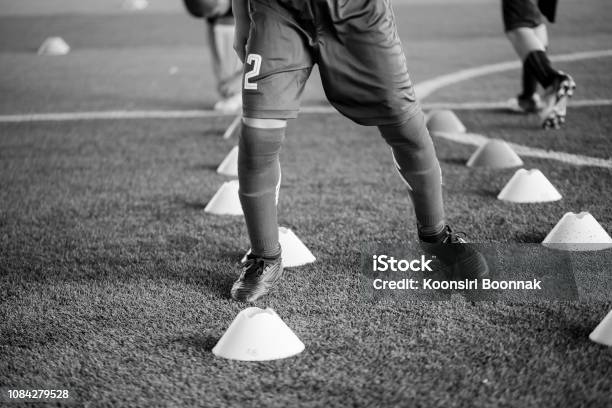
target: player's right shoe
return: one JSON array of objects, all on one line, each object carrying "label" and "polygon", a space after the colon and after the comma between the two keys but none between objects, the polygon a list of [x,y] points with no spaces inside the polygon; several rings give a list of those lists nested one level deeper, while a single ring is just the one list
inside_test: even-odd
[{"label": "player's right shoe", "polygon": [[282,261],[280,256],[275,258],[266,258],[248,254],[246,260],[242,265],[242,269],[240,277],[234,283],[231,289],[231,297],[235,300],[240,301],[253,302],[259,298],[267,294],[274,285],[281,279],[283,271]]},{"label": "player's right shoe", "polygon": [[436,257],[440,261],[449,269],[448,276],[455,280],[472,279],[481,279],[489,276],[489,268],[486,259],[474,246],[470,244],[463,238],[462,233],[454,233],[448,225],[437,239],[437,242],[426,242],[421,239],[421,247],[429,254]]},{"label": "player's right shoe", "polygon": [[545,91],[543,97],[543,106],[539,113],[541,124],[543,129],[559,129],[565,121],[568,99],[572,97],[576,87],[576,83],[571,76],[559,70],[559,74],[555,79],[551,85]]}]

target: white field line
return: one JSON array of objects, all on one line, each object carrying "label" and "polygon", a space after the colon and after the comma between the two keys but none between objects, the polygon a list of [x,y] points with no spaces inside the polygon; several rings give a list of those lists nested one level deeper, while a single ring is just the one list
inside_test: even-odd
[{"label": "white field line", "polygon": [[[456,103],[450,102],[428,103],[423,103],[423,108],[427,110],[440,109],[463,110],[477,110],[512,109],[508,101],[498,101],[496,102],[474,102]],[[568,101],[568,107],[584,107],[607,106],[612,106],[612,99],[594,99],[592,100],[572,100]]]},{"label": "white field line", "polygon": [[0,115],[0,122],[5,123],[35,122],[44,121],[72,121],[103,120],[144,119],[173,119],[196,118],[207,118],[224,116],[224,115],[212,110],[134,110],[130,111],[126,110],[120,110],[118,111],[95,111],[73,112],[47,113],[18,114],[10,115]]},{"label": "white field line", "polygon": [[[209,118],[216,118],[226,116],[232,116],[235,114],[226,114],[211,110],[113,110],[109,111],[94,111],[72,112],[44,113],[15,114],[5,115],[0,115],[0,123],[48,122],[76,121],[101,120],[149,119],[186,119]],[[331,105],[326,106],[322,106],[314,106],[301,108],[299,113],[312,114],[321,113],[325,114],[337,112]]]},{"label": "white field line", "polygon": [[[119,119],[164,119],[187,118],[204,118],[225,116],[212,110],[187,110],[183,111],[159,110],[152,111],[111,111],[77,112],[0,115],[0,123],[12,123],[46,121],[65,121]],[[415,90],[420,99],[424,99],[440,88],[473,78],[499,72],[521,68],[520,62],[516,60],[467,69],[434,78],[415,85]],[[576,165],[612,168],[612,161],[608,160],[560,152],[551,151],[510,143],[517,153],[524,156],[551,159]],[[596,50],[591,51],[559,55],[551,57],[551,61],[559,61],[563,62],[597,58],[612,57],[612,50]],[[477,109],[508,108],[507,102],[475,102],[477,103],[453,104],[424,104],[424,108],[451,107],[455,109]],[[489,140],[484,136],[472,134],[458,134],[436,133],[437,136],[460,143],[479,146]],[[336,111],[329,105],[323,106],[304,107],[299,111],[306,114],[319,113],[331,113]],[[569,106],[606,106],[612,104],[609,99],[572,102]],[[223,137],[229,139],[239,122],[239,115],[232,122]]]},{"label": "white field line", "polygon": [[[135,119],[165,119],[202,118],[227,116],[212,110],[142,110],[131,111],[121,110],[116,111],[69,112],[51,113],[40,113],[5,115],[0,115],[0,123],[12,123],[46,121],[106,120]],[[416,92],[420,99],[424,99],[432,93],[440,88],[473,78],[503,71],[520,68],[521,64],[518,60],[480,66],[459,71],[427,80],[415,85]],[[558,55],[550,58],[554,61],[573,61],[586,59],[612,57],[612,50],[597,50],[591,51]],[[331,113],[336,111],[329,105],[303,107],[300,112],[305,114],[320,113]]]},{"label": "white field line", "polygon": [[[507,142],[514,151],[519,155],[525,157],[529,157],[549,159],[566,163],[578,166],[585,166],[598,167],[612,169],[612,160],[554,151],[531,147],[513,143]],[[492,139],[482,135],[469,133],[460,133],[432,132],[433,136],[440,137],[458,143],[476,146],[480,146]]]},{"label": "white field line", "polygon": [[[486,75],[520,68],[522,63],[518,60],[514,60],[500,63],[485,65],[478,67],[461,70],[447,75],[440,76],[427,80],[415,85],[415,91],[420,100],[427,97],[437,90],[444,87],[463,81]],[[565,62],[597,58],[612,57],[612,50],[595,50],[591,51],[557,55],[550,58],[556,62]]]},{"label": "white field line", "polygon": [[[133,110],[131,111],[96,111],[22,114],[0,115],[0,123],[51,122],[105,120],[150,119],[182,119],[215,118],[232,115],[223,114],[213,110]],[[474,110],[501,109],[509,108],[508,102],[504,101],[496,102],[478,102],[456,103],[449,102],[431,103],[422,103],[424,110],[437,109]],[[596,99],[592,100],[569,100],[568,107],[581,107],[608,106],[612,105],[612,99]],[[328,114],[338,112],[330,105],[322,105],[320,106],[308,106],[300,108],[300,114]]]}]

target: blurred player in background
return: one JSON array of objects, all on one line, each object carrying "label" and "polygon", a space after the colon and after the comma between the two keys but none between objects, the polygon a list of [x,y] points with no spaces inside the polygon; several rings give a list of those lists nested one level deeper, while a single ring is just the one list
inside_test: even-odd
[{"label": "blurred player in background", "polygon": [[191,15],[205,20],[207,28],[207,35],[213,66],[213,70],[217,83],[217,89],[220,98],[214,106],[215,110],[225,113],[239,113],[242,106],[241,84],[243,64],[238,58],[233,48],[234,38],[234,20],[231,7],[231,0],[184,0],[185,6]]},{"label": "blurred player in background", "polygon": [[236,20],[235,48],[245,65],[243,81],[243,118],[238,157],[239,193],[252,249],[230,293],[235,300],[253,301],[267,293],[281,277],[283,271],[277,219],[277,204],[281,178],[279,156],[286,129],[286,119],[297,118],[301,95],[314,64],[318,64],[321,78],[327,98],[338,111],[359,124],[378,127],[381,135],[390,146],[397,170],[407,185],[416,215],[418,236],[424,249],[464,275],[478,276],[489,272],[484,258],[449,228],[445,221],[439,163],[408,73],[406,60],[397,31],[390,0],[233,0],[233,9]]},{"label": "blurred player in background", "polygon": [[[544,20],[544,16],[552,23],[555,19],[557,0],[538,0],[536,5],[536,0],[502,0],[502,13],[505,31],[517,54],[523,63],[522,82],[522,92],[517,96],[516,103],[519,110],[526,113],[539,113],[543,129],[558,128],[565,122],[567,99],[572,96],[576,85],[571,76],[561,71],[554,69],[547,55],[547,50],[549,42],[547,30]],[[541,99],[537,92],[538,82],[545,89]]]}]

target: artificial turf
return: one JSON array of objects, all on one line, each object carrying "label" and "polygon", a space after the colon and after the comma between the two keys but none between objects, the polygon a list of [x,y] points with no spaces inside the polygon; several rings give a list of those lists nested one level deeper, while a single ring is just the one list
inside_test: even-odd
[{"label": "artificial turf", "polygon": [[[282,155],[283,177],[279,206],[281,224],[291,228],[318,258],[315,263],[288,271],[276,291],[256,305],[272,307],[306,344],[305,352],[289,359],[262,363],[235,362],[214,357],[211,349],[243,305],[229,300],[228,292],[248,242],[242,217],[215,216],[202,212],[207,202],[225,179],[214,170],[237,141],[220,139],[231,118],[0,123],[0,388],[68,388],[75,406],[534,406],[610,406],[612,385],[612,354],[608,348],[589,342],[588,334],[612,307],[609,252],[570,255],[579,293],[578,301],[534,302],[466,302],[461,296],[445,302],[368,299],[360,290],[360,259],[364,243],[415,241],[414,218],[405,187],[395,173],[389,151],[374,129],[355,126],[337,114],[304,115],[290,124]],[[192,40],[169,22],[181,20],[150,15],[110,19],[108,48],[104,49],[104,15],[80,20],[94,23],[92,34],[86,32],[72,55],[45,64],[29,53],[37,41],[34,35],[15,36],[16,25],[0,24],[0,32],[13,36],[18,44],[0,38],[0,61],[9,74],[0,79],[2,113],[99,109],[194,109],[213,102],[214,94],[203,91],[213,80],[201,78],[199,69],[206,70],[205,49],[198,54]],[[501,202],[494,198],[514,172],[469,169],[463,165],[474,148],[434,139],[444,173],[446,206],[450,223],[480,242],[538,243],[566,211],[590,211],[608,232],[612,226],[610,170],[525,158],[526,168],[539,167],[564,196],[560,202],[523,205]],[[455,25],[437,25],[440,3],[402,6],[396,10],[401,21],[421,21],[421,28],[409,23],[400,26],[417,80],[471,66],[515,58],[499,31],[498,7],[488,6],[480,26],[482,2],[449,5],[446,14],[457,14]],[[607,107],[570,108],[568,128],[560,133],[538,131],[530,118],[489,111],[458,111],[468,130],[536,147],[609,158],[611,149],[605,136],[612,130]],[[596,1],[589,14],[577,3],[564,3],[578,23],[558,27],[560,47],[566,52],[582,42],[602,48],[608,39],[605,1]],[[501,100],[515,91],[516,82],[501,74],[494,99],[480,99],[480,86],[458,85],[431,96],[434,101]],[[610,73],[589,64],[570,64],[602,98],[609,96]],[[76,15],[51,21],[77,35],[87,30]],[[155,26],[151,39],[140,32],[122,45],[120,29],[139,31]],[[176,79],[166,72],[178,58],[180,69]],[[475,41],[490,48],[490,53],[473,53]],[[309,91],[307,102],[323,99],[316,89]],[[28,22],[44,26],[46,19],[32,17]],[[177,36],[153,44],[164,33]],[[202,27],[185,25],[193,35]]]},{"label": "artificial turf", "polygon": [[[238,363],[215,358],[210,349],[243,305],[228,300],[228,292],[247,242],[242,218],[203,214],[203,207],[224,179],[213,170],[233,144],[219,138],[228,119],[208,120],[90,122],[63,124],[2,125],[2,233],[0,237],[2,280],[2,384],[6,386],[69,388],[77,401],[97,404],[240,405],[289,406],[408,404],[416,406],[451,405],[603,405],[609,398],[611,355],[607,349],[588,342],[587,335],[612,305],[606,291],[581,302],[493,303],[387,301],[373,302],[359,292],[360,247],[366,242],[414,240],[414,221],[403,184],[396,178],[387,150],[374,130],[353,126],[337,115],[305,116],[291,125],[282,157],[284,178],[279,205],[281,224],[292,228],[318,258],[317,263],[289,271],[275,294],[257,305],[273,307],[307,345],[305,353],[287,360],[267,363]],[[557,162],[533,161],[558,186],[566,198],[558,203],[522,206],[500,203],[493,196],[510,174],[468,170],[462,163],[469,151],[448,142],[436,141],[444,171],[449,220],[480,241],[531,242],[539,240],[564,212],[585,203],[605,226],[612,222],[607,206],[609,170],[575,167]],[[574,180],[585,178],[593,184],[572,187]],[[605,258],[591,266],[609,270]]]}]

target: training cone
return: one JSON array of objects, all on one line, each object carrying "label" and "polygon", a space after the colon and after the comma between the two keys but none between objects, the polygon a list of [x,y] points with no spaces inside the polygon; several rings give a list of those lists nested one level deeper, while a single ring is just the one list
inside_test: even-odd
[{"label": "training cone", "polygon": [[497,197],[501,200],[519,203],[531,203],[557,201],[562,198],[560,194],[545,176],[537,169],[528,170],[519,168]]},{"label": "training cone", "polygon": [[466,133],[466,128],[452,110],[438,110],[430,113],[427,118],[427,127],[430,132],[457,133]]},{"label": "training cone", "polygon": [[602,344],[608,346],[612,346],[612,310],[607,315],[594,330],[590,333],[589,338],[594,342]]},{"label": "training cone", "polygon": [[224,159],[218,167],[217,169],[217,173],[228,176],[233,177],[238,177],[238,146],[235,146],[230,152]]},{"label": "training cone", "polygon": [[212,350],[215,356],[236,360],[249,361],[260,361],[281,359],[296,355],[303,351],[305,346],[295,334],[271,308],[261,309],[257,307],[249,307],[238,314],[229,327]]},{"label": "training cone", "polygon": [[522,166],[523,162],[520,158],[505,141],[494,139],[479,147],[472,155],[467,162],[467,167],[507,168]]},{"label": "training cone", "polygon": [[65,40],[60,37],[49,37],[41,45],[38,50],[38,55],[55,56],[67,55],[70,51],[70,47]]},{"label": "training cone", "polygon": [[149,4],[147,0],[125,0],[122,4],[122,8],[126,10],[142,10],[147,8]]},{"label": "training cone", "polygon": [[[292,230],[284,227],[279,227],[279,242],[281,246],[283,267],[289,268],[301,266],[310,263],[315,262],[316,259],[311,252],[293,232]],[[242,260],[242,262],[246,261],[246,255],[250,254],[250,249]]]},{"label": "training cone", "polygon": [[205,212],[220,215],[243,215],[238,193],[239,185],[237,180],[232,180],[223,184],[208,203],[204,210]]},{"label": "training cone", "polygon": [[583,212],[576,214],[568,211],[553,228],[545,238],[542,243],[543,245],[551,248],[575,251],[580,251],[599,250],[612,248],[612,238],[589,212]]}]

